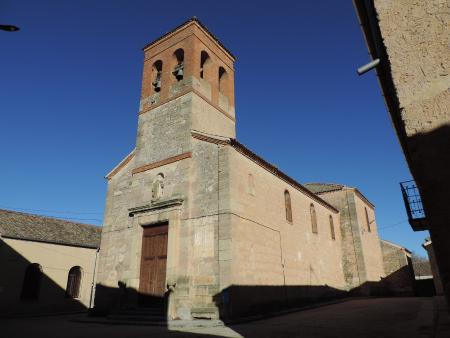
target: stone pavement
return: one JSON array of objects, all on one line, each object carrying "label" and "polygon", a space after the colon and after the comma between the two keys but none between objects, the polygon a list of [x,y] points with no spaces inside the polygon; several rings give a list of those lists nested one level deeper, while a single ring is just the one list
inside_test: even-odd
[{"label": "stone pavement", "polygon": [[41,337],[52,338],[73,338],[77,337],[92,338],[106,337],[110,338],[179,337],[247,337],[251,338],[262,337],[377,337],[433,337],[437,331],[432,325],[439,321],[433,316],[437,310],[432,308],[436,301],[432,298],[389,298],[357,299],[313,309],[305,310],[280,316],[237,325],[223,326],[208,326],[183,328],[177,327],[168,328],[164,327],[125,325],[108,325],[96,323],[81,323],[73,321],[79,319],[81,315],[7,319],[0,320],[1,338]]}]

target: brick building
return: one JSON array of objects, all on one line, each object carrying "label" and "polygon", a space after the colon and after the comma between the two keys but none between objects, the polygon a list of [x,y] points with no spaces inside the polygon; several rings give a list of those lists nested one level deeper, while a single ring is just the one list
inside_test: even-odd
[{"label": "brick building", "polygon": [[[234,56],[196,19],[192,19],[144,47],[144,65],[136,147],[107,175],[108,187],[99,261],[95,307],[98,312],[107,312],[119,304],[121,308],[148,307],[154,311],[167,311],[168,319],[219,318],[338,296],[367,282],[376,282],[385,276],[373,205],[356,189],[343,186],[325,194],[303,186],[235,140],[234,76]],[[349,214],[342,213],[344,195],[351,200],[352,208]]]}]

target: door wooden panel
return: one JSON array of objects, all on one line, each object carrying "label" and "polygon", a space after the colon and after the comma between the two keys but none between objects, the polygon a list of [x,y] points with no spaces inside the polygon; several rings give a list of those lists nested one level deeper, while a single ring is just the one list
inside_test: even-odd
[{"label": "door wooden panel", "polygon": [[165,292],[166,265],[167,257],[168,224],[165,223],[160,225],[149,227],[144,227],[143,233],[141,262],[139,291],[141,295],[159,297],[163,297]]}]

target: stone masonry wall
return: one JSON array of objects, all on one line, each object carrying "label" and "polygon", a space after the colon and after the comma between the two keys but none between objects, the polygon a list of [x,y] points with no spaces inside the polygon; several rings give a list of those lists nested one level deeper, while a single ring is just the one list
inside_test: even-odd
[{"label": "stone masonry wall", "polygon": [[382,240],[380,241],[383,255],[384,270],[386,275],[385,282],[388,292],[393,295],[411,296],[414,295],[414,273],[412,269],[410,255],[405,249],[389,242]]},{"label": "stone masonry wall", "polygon": [[[339,214],[278,178],[253,161],[232,148],[228,147],[230,174],[230,207],[229,212],[231,219],[231,276],[227,284],[239,297],[231,297],[231,307],[235,313],[249,307],[271,302],[290,301],[294,299],[320,297],[344,289],[345,285],[342,269],[341,246],[341,237],[339,231]],[[293,223],[286,220],[284,196],[285,188],[289,191],[292,203]],[[318,234],[312,233],[310,213],[310,202],[315,205],[318,227]],[[331,238],[329,218],[331,214],[334,220],[336,239]],[[239,292],[241,287],[246,291]],[[251,173],[252,179],[248,180]]]},{"label": "stone masonry wall", "polygon": [[386,50],[399,107],[392,108],[391,115],[395,118],[399,117],[400,121],[396,131],[400,136],[411,172],[420,190],[435,251],[448,302],[450,303],[450,256],[450,232],[448,225],[450,214],[447,201],[450,188],[448,177],[450,162],[448,154],[450,147],[450,66],[449,40],[450,4],[447,0],[401,0],[395,1],[375,0],[374,5],[384,46]]},{"label": "stone masonry wall", "polygon": [[[379,237],[375,217],[375,212],[372,206],[365,202],[356,192],[354,195],[357,221],[359,225],[361,242],[366,271],[367,281],[374,282],[380,281],[385,275],[383,264],[383,261]],[[367,209],[370,225],[370,233],[368,229],[366,222],[365,209]]]}]

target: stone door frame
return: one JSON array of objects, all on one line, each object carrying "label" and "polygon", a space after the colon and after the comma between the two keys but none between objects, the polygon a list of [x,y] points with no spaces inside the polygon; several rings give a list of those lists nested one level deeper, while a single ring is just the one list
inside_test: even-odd
[{"label": "stone door frame", "polygon": [[[132,250],[135,254],[130,263],[131,274],[133,278],[129,280],[128,285],[137,290],[139,289],[141,256],[144,227],[153,226],[166,222],[168,223],[167,255],[166,268],[166,288],[175,287],[178,269],[179,255],[179,244],[181,217],[183,199],[177,198],[175,199],[161,201],[140,207],[129,209],[129,216],[132,217],[133,236],[132,241]],[[169,297],[168,308],[168,316],[175,313],[173,306],[172,297]],[[135,301],[137,306],[137,298]]]}]

